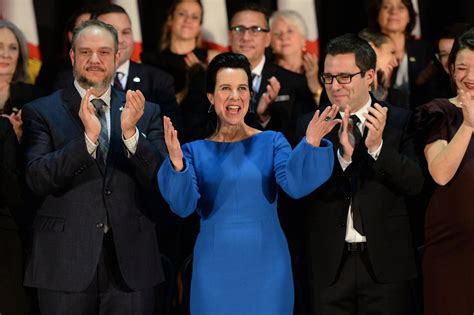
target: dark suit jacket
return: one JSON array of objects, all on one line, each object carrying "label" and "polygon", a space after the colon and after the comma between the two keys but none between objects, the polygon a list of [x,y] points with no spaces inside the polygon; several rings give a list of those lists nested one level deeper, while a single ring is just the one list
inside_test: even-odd
[{"label": "dark suit jacket", "polygon": [[127,151],[121,137],[120,108],[125,103],[124,94],[111,89],[111,137],[106,166],[88,154],[84,136],[84,128],[78,114],[81,99],[76,89],[71,87],[28,104],[23,108],[24,138],[26,153],[26,180],[31,189],[44,199],[37,210],[34,225],[33,245],[25,276],[25,285],[47,289],[76,292],[83,290],[91,283],[97,267],[104,237],[103,224],[107,213],[110,222],[120,271],[127,285],[134,290],[152,287],[163,280],[163,276],[154,226],[144,206],[147,194],[155,188],[157,170],[166,153],[159,105],[146,102],[144,114],[138,122],[139,138],[136,153],[127,158]]},{"label": "dark suit jacket", "polygon": [[[166,116],[170,117],[174,126],[179,132],[183,130],[183,120],[180,108],[178,107],[175,94],[173,77],[165,71],[148,65],[140,64],[130,61],[129,73],[127,79],[125,90],[140,90],[144,95],[147,101],[158,104],[161,109],[161,117]],[[54,88],[55,90],[64,89],[68,87],[73,87],[74,77],[71,69],[66,69],[58,73]]]},{"label": "dark suit jacket", "polygon": [[[280,83],[281,87],[278,98],[270,106],[270,110],[271,118],[268,124],[264,129],[269,130],[282,131],[292,145],[297,144],[295,133],[297,119],[303,114],[316,110],[316,104],[312,95],[307,85],[307,82],[304,76],[287,70],[266,60],[262,72],[262,77],[257,97],[258,101],[266,89],[269,80],[273,75]],[[247,113],[246,122],[253,127],[258,129],[262,128],[255,113]]]},{"label": "dark suit jacket", "polygon": [[[408,130],[410,114],[405,110],[379,102],[389,108],[386,124],[383,135],[383,146],[376,162],[368,153],[365,147],[360,151],[360,155],[354,155],[352,164],[343,172],[339,162],[336,162],[332,176],[327,182],[310,195],[301,201],[306,213],[306,238],[311,282],[325,287],[335,281],[345,247],[346,222],[351,195],[350,188],[350,176],[356,176],[360,186],[353,196],[359,204],[366,236],[369,256],[377,280],[381,282],[392,282],[416,277],[414,253],[408,215],[404,202],[404,195],[419,193],[423,183],[422,173],[414,155],[413,142]],[[336,126],[327,137],[334,145],[334,155],[340,146],[338,136],[338,129]],[[304,131],[311,117],[308,115],[298,122],[299,134]]]}]

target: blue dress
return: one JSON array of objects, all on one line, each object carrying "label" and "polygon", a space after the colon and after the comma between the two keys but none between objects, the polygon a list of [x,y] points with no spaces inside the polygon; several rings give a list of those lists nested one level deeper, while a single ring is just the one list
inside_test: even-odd
[{"label": "blue dress", "polygon": [[239,142],[219,142],[200,140],[183,145],[185,169],[176,173],[168,158],[161,167],[158,176],[160,190],[173,211],[184,218],[196,210],[201,218],[200,232],[195,243],[191,287],[191,314],[286,314],[292,314],[294,297],[291,265],[288,247],[277,216],[277,185],[281,186],[291,197],[298,198],[307,195],[327,180],[331,175],[334,163],[332,145],[329,141],[323,139],[319,148],[309,145],[304,138],[293,151],[284,136],[280,132],[265,131]]}]

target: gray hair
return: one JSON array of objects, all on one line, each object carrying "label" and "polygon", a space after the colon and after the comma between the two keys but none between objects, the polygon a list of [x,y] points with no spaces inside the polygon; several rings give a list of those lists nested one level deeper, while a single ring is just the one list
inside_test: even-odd
[{"label": "gray hair", "polygon": [[93,27],[101,28],[105,30],[110,33],[113,39],[114,43],[114,52],[115,54],[118,50],[118,35],[116,29],[111,25],[98,20],[88,20],[83,23],[79,26],[77,27],[73,30],[73,34],[71,42],[71,49],[75,51],[75,46],[77,39],[79,36],[86,28]]},{"label": "gray hair", "polygon": [[281,11],[276,11],[271,15],[270,20],[270,29],[273,22],[278,19],[281,19],[289,23],[296,25],[297,28],[301,35],[305,38],[307,38],[308,34],[308,29],[306,24],[303,18],[298,12],[291,10],[279,10]]},{"label": "gray hair", "polygon": [[14,74],[13,75],[12,82],[23,82],[27,81],[28,77],[28,51],[27,42],[25,37],[22,31],[14,24],[8,20],[0,19],[0,28],[6,28],[10,30],[14,35],[18,43],[19,47],[19,56]]}]

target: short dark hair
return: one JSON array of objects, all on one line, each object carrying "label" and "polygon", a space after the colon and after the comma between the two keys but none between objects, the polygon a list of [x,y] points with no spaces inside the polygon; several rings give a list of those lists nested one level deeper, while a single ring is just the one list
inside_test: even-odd
[{"label": "short dark hair", "polygon": [[469,50],[474,51],[474,27],[472,27],[466,31],[458,37],[455,40],[451,51],[448,60],[448,64],[451,76],[452,77],[453,77],[454,71],[454,67],[457,56],[459,52],[465,49]]},{"label": "short dark hair", "polygon": [[344,35],[337,37],[333,39],[327,44],[326,49],[326,55],[330,55],[333,56],[341,54],[347,54],[354,53],[355,57],[356,64],[361,71],[362,78],[368,70],[372,69],[376,70],[376,55],[374,50],[367,41],[358,36],[354,34],[349,33]]},{"label": "short dark hair", "polygon": [[12,82],[23,82],[27,81],[28,77],[28,59],[29,57],[28,52],[27,41],[22,31],[13,23],[7,20],[0,19],[0,29],[3,28],[9,29],[14,35],[18,43],[19,51],[19,55],[15,71],[12,78]]},{"label": "short dark hair", "polygon": [[269,15],[267,10],[262,6],[257,3],[253,2],[243,2],[237,9],[232,16],[232,17],[229,21],[229,27],[232,27],[232,22],[234,18],[238,13],[246,11],[251,11],[263,14],[265,19],[266,24],[265,28],[269,28]]},{"label": "short dark hair", "polygon": [[215,89],[217,73],[221,69],[227,68],[240,69],[244,70],[247,73],[249,89],[251,89],[252,85],[252,79],[251,72],[250,63],[247,58],[243,55],[238,53],[226,52],[227,53],[222,53],[213,58],[208,67],[206,75],[206,92],[213,94]]},{"label": "short dark hair", "polygon": [[86,21],[79,26],[73,30],[73,36],[71,42],[71,49],[75,51],[75,44],[77,39],[81,32],[90,27],[96,27],[101,28],[107,31],[112,35],[114,43],[114,52],[118,52],[118,35],[116,29],[111,25],[98,20],[92,19],[87,21]]},{"label": "short dark hair", "polygon": [[128,16],[128,14],[124,8],[118,5],[109,3],[101,3],[97,8],[91,15],[91,19],[97,19],[102,15],[113,13],[124,14]]},{"label": "short dark hair", "polygon": [[392,40],[390,38],[388,35],[376,30],[371,30],[367,28],[365,28],[358,33],[358,36],[370,43],[374,45],[375,47],[379,48],[384,44]]},{"label": "short dark hair", "polygon": [[[382,6],[383,0],[371,0],[369,4],[368,17],[368,24],[369,28],[374,30],[381,31],[380,24],[379,26],[378,19],[379,13]],[[416,17],[417,15],[415,11],[411,0],[401,0],[401,3],[408,9],[409,17],[409,21],[406,27],[405,32],[405,36],[409,37],[416,24]]]}]

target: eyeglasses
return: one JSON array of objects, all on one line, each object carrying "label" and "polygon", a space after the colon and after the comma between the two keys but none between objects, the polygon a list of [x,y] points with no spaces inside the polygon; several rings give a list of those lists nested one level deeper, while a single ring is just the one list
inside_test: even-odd
[{"label": "eyeglasses", "polygon": [[259,26],[254,26],[246,27],[241,25],[237,25],[239,26],[230,27],[230,30],[239,35],[244,35],[246,31],[250,31],[248,32],[252,35],[256,35],[262,33],[266,33],[270,31],[267,29],[265,29]]},{"label": "eyeglasses", "polygon": [[335,78],[338,83],[341,84],[347,84],[351,83],[353,77],[359,74],[362,74],[362,71],[360,71],[352,74],[348,73],[341,73],[336,75],[332,75],[328,73],[324,73],[320,75],[320,79],[323,84],[329,85],[333,83],[333,79]]}]

